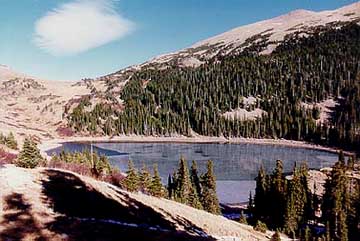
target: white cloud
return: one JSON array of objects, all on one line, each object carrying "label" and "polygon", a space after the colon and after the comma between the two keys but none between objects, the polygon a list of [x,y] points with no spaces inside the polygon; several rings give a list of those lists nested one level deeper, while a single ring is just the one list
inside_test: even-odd
[{"label": "white cloud", "polygon": [[43,17],[37,20],[35,24],[35,29],[34,42],[37,46],[53,55],[71,55],[83,52],[100,46],[123,37],[131,32],[135,25],[130,21],[124,18],[116,11],[112,0],[77,0],[72,2],[63,4],[57,8],[50,11]]}]

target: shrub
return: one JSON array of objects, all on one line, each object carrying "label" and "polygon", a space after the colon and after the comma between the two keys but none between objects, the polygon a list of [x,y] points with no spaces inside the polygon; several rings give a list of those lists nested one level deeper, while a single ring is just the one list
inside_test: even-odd
[{"label": "shrub", "polygon": [[8,164],[13,163],[16,158],[16,155],[11,153],[6,152],[6,151],[1,148],[0,149],[0,165],[3,164]]},{"label": "shrub", "polygon": [[120,171],[119,169],[115,168],[113,168],[110,174],[103,177],[102,180],[111,184],[119,187],[123,187],[123,184],[125,177]]},{"label": "shrub", "polygon": [[280,233],[277,229],[276,232],[272,235],[271,240],[272,241],[281,241]]},{"label": "shrub", "polygon": [[91,170],[89,166],[83,163],[65,162],[60,160],[53,157],[49,162],[47,165],[47,167],[52,168],[62,169],[70,171],[77,173],[81,175],[92,176],[92,174]]},{"label": "shrub", "polygon": [[255,226],[254,225],[254,230],[257,231],[264,233],[268,230],[266,229],[268,229],[266,224],[258,220]]}]

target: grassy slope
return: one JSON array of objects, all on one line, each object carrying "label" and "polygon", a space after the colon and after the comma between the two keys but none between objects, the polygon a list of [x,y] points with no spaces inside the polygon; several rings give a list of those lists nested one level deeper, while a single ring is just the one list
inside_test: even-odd
[{"label": "grassy slope", "polygon": [[239,237],[235,240],[268,240],[265,235],[254,231],[250,227],[180,204],[164,199],[160,199],[140,194],[129,193],[106,183],[101,182],[66,171],[42,168],[31,170],[20,169],[11,165],[7,165],[0,168],[0,197],[2,201],[1,207],[3,211],[0,218],[0,240],[7,240],[97,240],[124,240],[215,240],[214,236],[221,240],[225,240],[225,236]]}]

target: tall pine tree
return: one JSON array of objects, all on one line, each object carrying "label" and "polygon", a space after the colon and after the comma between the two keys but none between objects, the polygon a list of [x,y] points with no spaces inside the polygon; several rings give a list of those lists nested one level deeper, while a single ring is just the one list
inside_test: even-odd
[{"label": "tall pine tree", "polygon": [[201,181],[202,187],[202,198],[201,200],[203,208],[207,211],[214,214],[220,214],[221,212],[218,197],[217,199],[216,186],[216,179],[214,173],[213,167],[213,163],[210,159],[207,163],[207,169],[206,173],[202,176],[202,183]]},{"label": "tall pine tree", "polygon": [[132,161],[133,160],[129,160],[128,165],[128,169],[126,173],[127,175],[124,180],[125,187],[128,191],[132,192],[139,191],[140,189],[140,184],[138,175],[137,170],[136,170]]},{"label": "tall pine tree", "polygon": [[20,167],[27,168],[34,168],[40,164],[44,160],[41,155],[36,143],[30,138],[29,137],[24,140],[24,141],[22,149],[20,152],[16,161],[16,165]]},{"label": "tall pine tree", "polygon": [[256,178],[256,184],[254,201],[255,209],[255,218],[264,222],[267,216],[268,210],[268,202],[267,198],[269,186],[268,183],[268,178],[264,168],[261,164],[258,174]]},{"label": "tall pine tree", "polygon": [[153,167],[153,176],[151,181],[150,190],[150,194],[156,197],[164,197],[164,188],[162,184],[160,174],[159,176],[158,166],[155,164]]}]

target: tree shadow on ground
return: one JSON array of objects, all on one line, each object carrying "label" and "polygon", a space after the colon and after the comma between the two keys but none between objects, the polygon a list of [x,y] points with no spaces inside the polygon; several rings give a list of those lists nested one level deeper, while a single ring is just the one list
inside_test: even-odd
[{"label": "tree shadow on ground", "polygon": [[3,216],[3,220],[0,225],[3,229],[0,234],[0,240],[12,241],[22,240],[22,239],[31,237],[31,240],[48,240],[41,235],[41,230],[38,226],[31,212],[31,205],[27,204],[24,199],[22,194],[14,193],[9,195],[4,198],[4,212],[7,212]]},{"label": "tree shadow on ground", "polygon": [[[108,197],[94,189],[86,185],[83,181],[73,174],[54,170],[46,170],[42,172],[49,178],[42,182],[43,190],[44,200],[56,213],[63,214],[47,225],[47,228],[51,231],[61,234],[66,234],[70,240],[151,240],[157,241],[166,240],[215,240],[208,237],[203,237],[176,230],[175,224],[165,218],[162,214],[134,199],[125,193],[118,192],[118,197],[124,205]],[[195,226],[188,222],[186,226]]]}]

